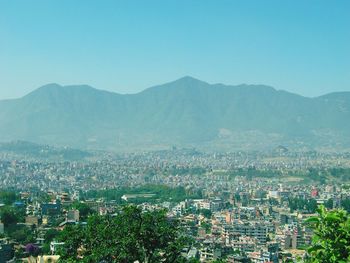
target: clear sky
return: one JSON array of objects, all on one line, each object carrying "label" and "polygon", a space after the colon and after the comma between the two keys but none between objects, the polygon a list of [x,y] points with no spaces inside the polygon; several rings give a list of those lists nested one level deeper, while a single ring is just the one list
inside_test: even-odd
[{"label": "clear sky", "polygon": [[350,0],[228,0],[141,0],[137,1],[129,0],[41,0],[0,0],[0,99],[22,96],[42,85],[53,82],[65,85],[70,84],[88,84],[96,88],[123,93],[135,93],[148,87],[177,79],[185,75],[189,75],[211,83],[240,84],[264,84],[308,96],[315,96],[334,91],[350,90]]}]

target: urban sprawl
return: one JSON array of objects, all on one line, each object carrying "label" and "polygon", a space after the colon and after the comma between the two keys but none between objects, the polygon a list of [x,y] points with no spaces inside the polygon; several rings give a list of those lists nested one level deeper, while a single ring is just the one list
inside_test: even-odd
[{"label": "urban sprawl", "polygon": [[313,232],[304,222],[308,218],[314,216],[319,205],[324,205],[327,209],[342,208],[350,212],[350,153],[289,152],[287,148],[281,146],[268,153],[250,152],[218,153],[204,153],[191,149],[175,149],[163,151],[128,154],[94,153],[89,157],[78,160],[60,160],[54,161],[43,158],[19,155],[12,152],[0,152],[0,211],[1,215],[0,232],[0,262],[30,262],[30,249],[40,249],[41,253],[33,262],[55,262],[59,260],[62,241],[55,238],[69,225],[84,225],[91,213],[107,216],[117,214],[123,206],[133,204],[147,211],[166,209],[167,217],[179,220],[185,235],[193,239],[192,245],[184,248],[181,254],[188,259],[196,259],[202,262],[210,262],[221,259],[225,262],[296,262],[305,257],[306,249],[310,244]]}]

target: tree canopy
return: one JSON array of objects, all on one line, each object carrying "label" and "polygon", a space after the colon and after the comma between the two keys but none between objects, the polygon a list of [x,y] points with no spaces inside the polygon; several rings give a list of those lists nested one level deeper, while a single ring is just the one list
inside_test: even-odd
[{"label": "tree canopy", "polygon": [[61,259],[64,262],[99,262],[103,261],[110,262],[122,262],[126,263],[138,261],[142,263],[165,262],[163,263],[178,262],[185,262],[185,259],[181,257],[181,251],[186,243],[187,239],[181,234],[178,221],[168,219],[165,210],[145,211],[135,206],[126,206],[115,216],[104,216],[94,215],[90,216],[86,226],[76,225],[68,225],[62,232],[60,238],[64,243],[60,250]]},{"label": "tree canopy", "polygon": [[350,262],[350,216],[345,210],[333,210],[327,211],[324,206],[320,206],[317,210],[319,216],[312,217],[306,220],[306,223],[310,225],[314,230],[314,234],[312,244],[308,250],[310,257],[307,262],[317,263],[321,262],[326,263],[343,263]]}]

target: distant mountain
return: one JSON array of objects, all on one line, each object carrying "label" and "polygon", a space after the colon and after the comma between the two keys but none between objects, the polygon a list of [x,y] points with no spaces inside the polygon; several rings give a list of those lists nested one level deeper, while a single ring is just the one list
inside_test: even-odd
[{"label": "distant mountain", "polygon": [[189,77],[184,77],[176,81],[153,87],[136,94],[124,95],[98,90],[88,86],[62,86],[55,84],[48,84],[19,99],[0,101],[0,141],[25,140],[40,143],[91,149],[121,150],[160,149],[176,145],[228,151],[232,150],[247,149],[252,150],[273,149],[280,145],[286,145],[290,149],[313,149],[336,150],[349,149],[350,143],[350,92],[333,93],[314,98],[308,98],[262,85],[247,85],[229,86],[221,84],[211,84]]},{"label": "distant mountain", "polygon": [[89,157],[92,157],[92,154],[88,152],[76,149],[66,148],[58,148],[46,145],[41,145],[34,143],[23,141],[13,141],[8,143],[0,143],[0,153],[12,154],[12,156],[16,156],[21,159],[26,158],[39,158],[47,160],[67,160],[71,161],[76,160],[82,160]]}]

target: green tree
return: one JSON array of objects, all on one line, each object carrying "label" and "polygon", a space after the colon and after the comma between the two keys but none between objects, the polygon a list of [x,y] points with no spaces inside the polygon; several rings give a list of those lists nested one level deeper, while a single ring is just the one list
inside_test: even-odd
[{"label": "green tree", "polygon": [[35,242],[35,237],[34,237],[32,229],[31,229],[26,226],[22,225],[12,225],[8,227],[7,231],[8,235],[10,238],[15,240],[21,244],[24,245]]},{"label": "green tree", "polygon": [[212,215],[212,214],[211,210],[207,209],[200,209],[200,214],[202,214],[205,218],[210,219],[211,219]]},{"label": "green tree", "polygon": [[17,196],[15,192],[7,191],[0,191],[0,200],[2,203],[3,201],[5,205],[11,205],[17,200]]},{"label": "green tree", "polygon": [[93,214],[96,213],[93,209],[86,204],[84,203],[79,202],[75,202],[72,207],[78,210],[79,210],[79,215],[82,220],[86,220],[88,217],[88,216]]},{"label": "green tree", "polygon": [[325,204],[325,207],[328,209],[332,209],[333,207],[333,199],[331,198],[327,200]]},{"label": "green tree", "polygon": [[10,208],[4,208],[1,212],[1,220],[5,227],[9,227],[8,226],[17,224],[20,220],[19,216],[14,209]]},{"label": "green tree", "polygon": [[204,228],[206,233],[209,234],[211,231],[211,226],[212,228],[211,224],[204,221],[202,222],[201,223],[201,227]]},{"label": "green tree", "polygon": [[60,233],[59,231],[53,228],[51,229],[50,229],[46,232],[44,237],[45,239],[44,243],[41,250],[42,250],[43,253],[48,254],[50,251],[50,245],[51,241],[52,241],[58,237]]},{"label": "green tree", "polygon": [[50,242],[54,239],[59,235],[59,231],[53,228],[51,229],[49,229],[45,234],[45,242]]},{"label": "green tree", "polygon": [[59,247],[59,253],[61,257],[61,261],[64,262],[77,262],[78,260],[78,256],[79,252],[78,251],[83,245],[84,236],[83,231],[81,225],[67,225],[64,230],[60,233],[59,240],[64,242],[64,246],[63,247]]},{"label": "green tree", "polygon": [[306,203],[306,210],[311,213],[315,213],[317,209],[317,201],[314,199],[309,199]]},{"label": "green tree", "polygon": [[183,262],[181,255],[181,251],[187,240],[181,235],[179,222],[167,218],[165,210],[149,211],[143,212],[141,209],[134,206],[126,206],[116,217],[94,215],[89,217],[86,227],[75,225],[67,226],[61,235],[60,239],[65,242],[60,254],[63,262],[76,262],[79,252],[83,258],[78,262],[99,262],[103,260],[110,262],[121,262],[127,263],[137,261],[146,263],[161,262],[167,263],[174,262]]},{"label": "green tree", "polygon": [[343,200],[341,200],[341,205],[349,214],[350,212],[350,199],[349,197]]},{"label": "green tree", "polygon": [[319,216],[308,218],[305,222],[314,229],[314,234],[311,247],[307,250],[311,258],[306,261],[308,262],[317,263],[321,262],[326,263],[343,263],[350,262],[350,216],[345,210],[337,210],[327,211],[324,206],[320,206],[317,210]]}]

